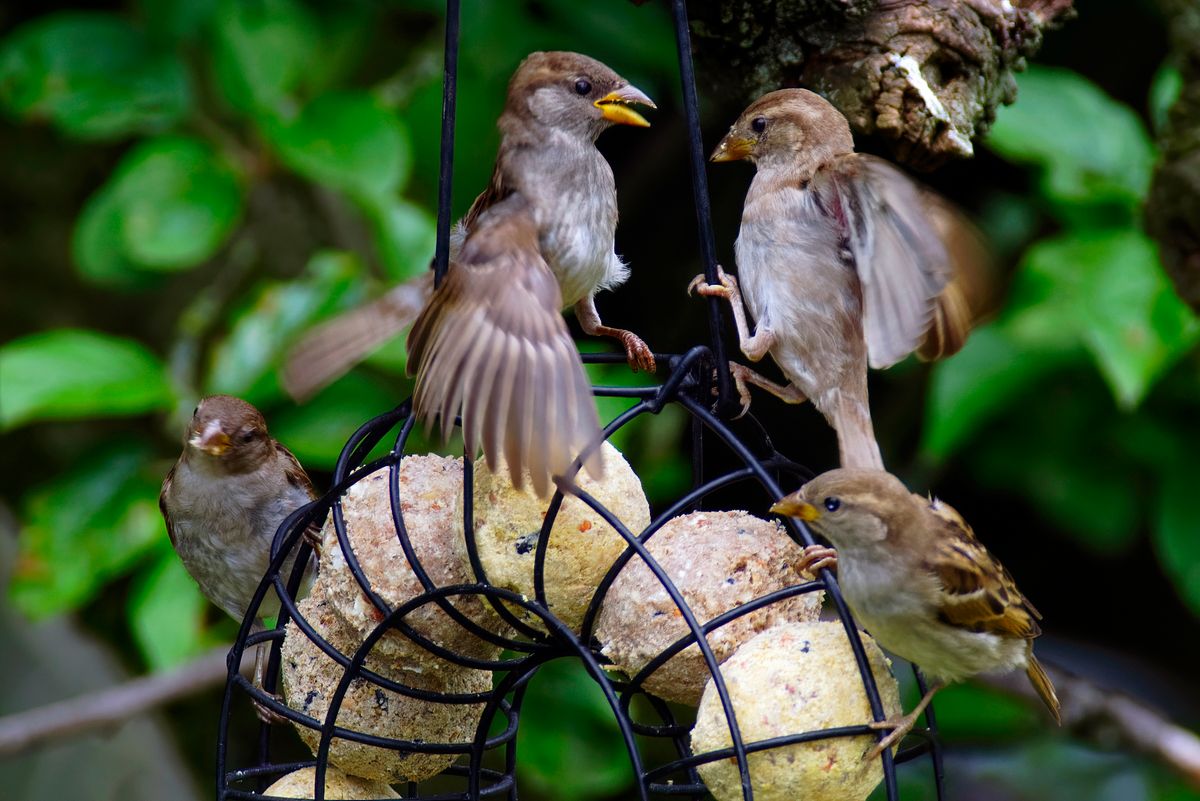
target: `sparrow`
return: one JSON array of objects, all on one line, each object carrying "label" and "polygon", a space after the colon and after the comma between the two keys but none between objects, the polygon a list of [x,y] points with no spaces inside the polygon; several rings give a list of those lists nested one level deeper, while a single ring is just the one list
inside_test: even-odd
[{"label": "sparrow", "polygon": [[[614,251],[618,208],[613,170],[594,145],[599,135],[614,124],[648,127],[649,123],[631,105],[656,106],[649,97],[599,61],[575,52],[533,52],[520,64],[510,80],[505,107],[499,119],[500,144],[491,181],[451,232],[450,255],[453,260],[476,222],[487,209],[515,193],[525,198],[536,225],[541,253],[558,282],[564,306],[572,306],[585,334],[618,338],[634,371],[654,372],[655,364],[652,352],[634,332],[604,325],[593,301],[597,291],[616,288],[628,278],[629,269]],[[305,398],[341,374],[373,349],[409,325],[433,292],[432,276],[421,276],[399,286],[372,303],[315,328],[292,349],[284,373],[284,387],[296,398]],[[521,303],[521,295],[513,294],[509,301]]]},{"label": "sparrow", "polygon": [[[768,380],[744,365],[730,364],[745,412],[749,405],[748,383],[766,389],[790,404],[811,400],[837,432],[841,467],[884,468],[874,433],[868,400],[867,367],[886,368],[915,350],[924,357],[946,357],[961,348],[974,315],[971,276],[979,271],[947,246],[962,218],[888,162],[856,152],[847,120],[835,107],[815,93],[801,89],[784,89],[764,95],[745,110],[711,155],[713,162],[749,160],[758,168],[747,194],[735,249],[738,278],[719,270],[720,285],[708,285],[700,275],[688,286],[701,294],[730,300],[743,354],[753,362],[770,353],[788,380],[786,387]],[[743,307],[743,298],[756,325],[751,335]]]},{"label": "sparrow", "polygon": [[775,504],[770,511],[805,521],[815,533],[830,541],[836,550],[818,546],[807,547],[800,567],[810,571],[836,567],[841,591],[855,617],[883,647],[919,666],[932,684],[911,714],[868,725],[880,729],[892,729],[865,758],[873,758],[903,738],[940,688],[982,672],[1024,669],[1031,683],[1057,722],[1061,723],[1060,705],[1051,681],[1033,653],[1033,639],[1040,635],[1040,614],[1022,594],[1006,569],[987,551],[958,512],[940,500],[911,493],[898,478],[882,470],[842,468],[823,473]]},{"label": "sparrow", "polygon": [[600,450],[592,446],[602,439],[597,412],[579,354],[563,317],[560,284],[539,251],[538,227],[526,196],[514,193],[480,211],[441,284],[411,328],[407,341],[410,376],[415,371],[414,414],[429,428],[440,418],[443,440],[447,439],[460,408],[465,448],[473,455],[481,442],[488,467],[494,472],[503,453],[514,487],[521,489],[526,470],[536,493],[544,498],[553,487],[552,476],[566,476],[575,457],[587,451],[586,464],[593,477],[603,474]]},{"label": "sparrow", "polygon": [[[213,395],[200,400],[185,431],[182,454],[166,476],[158,500],[170,540],[183,565],[209,600],[239,622],[244,618],[255,593],[269,567],[271,543],[279,526],[290,513],[317,498],[312,483],[294,455],[269,435],[264,418],[252,404],[229,395]],[[263,618],[279,614],[280,604],[276,594],[270,591],[259,606],[252,631],[264,630]],[[315,547],[308,560],[298,598],[307,595],[318,568]],[[254,682],[261,689],[265,668],[265,642],[256,653]],[[291,574],[297,553],[291,554],[280,569],[285,581]],[[260,718],[271,722],[275,719],[272,713],[256,703]],[[314,525],[304,533],[311,545],[319,536]]]}]

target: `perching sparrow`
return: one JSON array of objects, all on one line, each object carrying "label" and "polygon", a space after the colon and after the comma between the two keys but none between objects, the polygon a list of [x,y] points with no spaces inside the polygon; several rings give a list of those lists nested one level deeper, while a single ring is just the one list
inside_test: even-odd
[{"label": "perching sparrow", "polygon": [[[413,411],[427,426],[440,417],[443,438],[447,438],[460,407],[466,452],[475,454],[481,439],[488,467],[494,471],[503,452],[514,487],[522,488],[524,469],[528,469],[535,492],[543,497],[552,489],[551,476],[565,476],[574,458],[601,438],[596,409],[578,351],[561,314],[562,300],[558,282],[539,252],[536,224],[524,195],[515,193],[479,212],[456,258],[451,262],[446,277],[412,327],[408,339],[409,369],[417,374]],[[593,449],[587,463],[591,473],[598,476],[603,468],[599,449]]]},{"label": "perching sparrow", "polygon": [[[786,89],[767,94],[746,109],[712,154],[712,161],[751,160],[758,167],[745,201],[736,248],[738,279],[722,274],[721,285],[709,286],[699,277],[689,288],[730,299],[744,355],[756,362],[769,352],[790,383],[781,387],[741,365],[731,365],[745,409],[749,402],[746,382],[765,388],[791,404],[811,400],[837,432],[842,467],[884,467],[871,422],[867,390],[867,366],[886,368],[919,347],[923,355],[946,356],[963,345],[972,314],[962,282],[951,279],[955,264],[944,243],[943,224],[951,222],[948,207],[931,201],[929,194],[888,162],[855,152],[848,122],[828,101],[804,89]],[[756,325],[751,336],[742,306],[743,296]]]},{"label": "perching sparrow", "polygon": [[1060,724],[1060,705],[1049,678],[1034,655],[1032,642],[1040,633],[1040,614],[1019,590],[1010,574],[981,544],[958,512],[939,500],[912,494],[897,478],[882,470],[838,469],[821,474],[774,505],[771,512],[799,518],[832,543],[837,552],[816,545],[807,548],[802,569],[813,570],[836,566],[840,588],[854,616],[885,648],[919,666],[932,683],[915,709],[907,716],[871,725],[892,730],[867,757],[877,756],[905,735],[939,688],[982,672],[1024,669],[1038,694]]},{"label": "perching sparrow", "polygon": [[[509,83],[506,105],[498,121],[501,139],[491,182],[452,231],[449,256],[453,259],[482,212],[511,194],[523,195],[536,223],[541,254],[558,280],[564,306],[572,306],[585,333],[616,338],[622,342],[632,369],[653,372],[656,366],[650,349],[632,332],[603,325],[593,302],[597,291],[616,288],[628,278],[628,268],[614,252],[617,217],[616,189],[612,170],[595,146],[596,138],[614,123],[645,127],[649,124],[630,104],[655,107],[651,99],[598,60],[572,52],[534,52],[521,63]],[[371,303],[315,328],[291,351],[285,371],[285,386],[294,397],[305,398],[344,372],[374,348],[407,327],[432,292],[431,276],[418,276]]]},{"label": "perching sparrow", "polygon": [[[183,453],[164,479],[159,501],[170,539],[183,564],[206,597],[235,619],[241,622],[269,566],[272,540],[284,518],[316,497],[311,482],[294,456],[282,445],[270,437],[263,417],[253,405],[232,396],[216,395],[200,400],[185,433]],[[274,592],[268,592],[259,606],[254,631],[262,631],[263,618],[277,614],[281,605]],[[307,595],[318,565],[315,554],[310,554],[299,596]],[[265,649],[261,645],[255,657],[255,685],[262,687]],[[291,574],[296,554],[291,554],[280,570],[285,582]],[[271,713],[256,705],[263,720],[271,720]],[[306,532],[306,537],[311,543],[316,532]]]}]

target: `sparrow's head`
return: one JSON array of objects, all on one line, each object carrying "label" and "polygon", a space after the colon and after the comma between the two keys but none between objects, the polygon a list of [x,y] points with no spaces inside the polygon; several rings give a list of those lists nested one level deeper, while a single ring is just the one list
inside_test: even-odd
[{"label": "sparrow's head", "polygon": [[657,108],[650,98],[601,62],[577,53],[561,51],[533,52],[519,65],[510,82],[505,115],[513,115],[528,125],[548,127],[593,139],[614,123],[648,128],[649,122],[630,105],[637,104]]},{"label": "sparrow's head", "polygon": [[814,477],[797,491],[783,498],[771,508],[771,512],[801,519],[840,550],[844,548],[864,547],[887,538],[896,514],[907,512],[912,506],[912,496],[901,481],[886,471],[863,469],[835,469]]},{"label": "sparrow's head", "polygon": [[242,472],[253,469],[270,456],[273,448],[264,418],[254,406],[236,397],[225,395],[216,395],[203,398],[196,407],[184,437],[185,450],[200,457],[200,461],[219,465],[229,472]]},{"label": "sparrow's head", "polygon": [[800,162],[814,169],[828,159],[853,152],[853,140],[847,120],[833,105],[819,95],[807,90],[794,88],[774,91],[759,98],[745,110],[718,145],[710,157],[713,162],[748,160],[756,164],[775,161]]}]

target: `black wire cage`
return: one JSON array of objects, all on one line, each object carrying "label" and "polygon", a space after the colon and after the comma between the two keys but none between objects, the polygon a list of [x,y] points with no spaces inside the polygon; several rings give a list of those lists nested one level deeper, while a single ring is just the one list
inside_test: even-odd
[{"label": "black wire cage", "polygon": [[[875,722],[886,719],[884,706],[859,632],[830,572],[822,569],[816,579],[769,592],[702,623],[646,545],[650,538],[675,516],[706,507],[707,497],[735,487],[743,503],[760,502],[763,509],[812,474],[775,450],[765,430],[749,415],[737,421],[719,302],[709,302],[710,342],[679,354],[656,354],[663,383],[641,387],[594,387],[594,395],[627,398],[632,404],[603,429],[606,439],[638,417],[678,404],[690,416],[692,488],[638,531],[632,531],[597,498],[576,486],[567,489],[617,532],[626,545],[595,590],[578,629],[559,621],[547,603],[545,569],[552,528],[564,502],[563,488],[554,494],[535,542],[532,597],[489,583],[475,539],[472,455],[463,458],[462,523],[473,581],[440,587],[416,553],[406,523],[399,467],[409,451],[414,422],[410,400],[362,425],[347,442],[338,461],[329,492],[291,515],[277,531],[270,570],[258,590],[232,650],[220,721],[216,774],[218,800],[270,798],[263,790],[275,778],[302,768],[313,768],[312,798],[323,799],[334,740],[402,754],[438,754],[455,760],[433,787],[408,781],[403,798],[444,799],[518,798],[516,737],[527,686],[542,665],[559,658],[578,659],[606,697],[626,745],[639,799],[666,797],[707,798],[709,793],[697,769],[702,764],[730,760],[736,765],[742,799],[754,799],[749,754],[830,738],[879,736],[865,724],[798,732],[751,742],[745,736],[707,635],[743,616],[795,596],[824,591],[843,628]],[[627,680],[613,676],[594,634],[599,611],[622,567],[640,559],[670,597],[688,631]],[[347,568],[377,622],[352,650],[334,646],[296,604],[306,558],[299,558],[291,575],[280,574],[286,556],[295,548],[307,549],[303,531],[330,515]],[[343,502],[355,484],[386,471],[394,535],[423,591],[398,606],[388,603],[363,569],[347,531]],[[427,702],[426,709],[471,707],[474,733],[459,742],[396,739],[335,725],[352,684]],[[689,723],[679,721],[674,707],[644,690],[645,678],[685,648],[698,647],[728,725],[730,748],[692,754]],[[675,26],[702,261],[710,284],[718,280],[685,0],[668,0]],[[285,632],[303,636],[338,666],[337,687],[328,688],[328,709],[321,720],[289,708],[274,696]],[[290,727],[262,725],[255,763],[239,767],[230,763],[230,723],[236,696],[244,695],[311,731],[314,760],[280,763],[271,761],[272,736],[292,737]],[[487,690],[413,686],[368,664],[386,636],[401,636],[428,655],[493,677]],[[436,271],[439,280],[447,269],[459,32],[459,0],[447,0]],[[936,798],[943,797],[941,754],[931,705],[915,746],[881,755],[883,789],[889,801],[900,799],[895,765],[928,756]],[[436,643],[411,624],[415,615],[436,608],[468,633],[504,652],[497,658],[484,658]],[[238,673],[244,651],[264,643],[270,647],[266,682],[259,689]],[[497,633],[463,612],[457,601],[469,597],[484,601],[515,635]],[[270,590],[280,595],[281,609],[275,628],[251,634],[259,605]],[[706,476],[705,449],[722,449],[740,467]],[[786,520],[787,534],[799,545],[813,545],[813,535],[801,522]],[[585,362],[624,362],[623,354],[593,354]],[[376,447],[389,438],[393,445],[385,456],[367,461]],[[643,753],[675,755],[654,765]],[[648,743],[668,744],[668,748],[645,748]]]}]

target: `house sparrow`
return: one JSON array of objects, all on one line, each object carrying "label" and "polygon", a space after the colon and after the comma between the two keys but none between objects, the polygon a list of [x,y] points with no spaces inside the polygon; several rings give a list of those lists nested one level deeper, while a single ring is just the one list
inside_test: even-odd
[{"label": "house sparrow", "polygon": [[[506,105],[498,121],[501,139],[491,182],[452,231],[449,254],[452,260],[483,211],[512,194],[524,196],[536,225],[541,253],[558,281],[564,306],[572,306],[585,333],[620,339],[632,369],[654,372],[654,358],[648,346],[632,332],[603,325],[594,303],[596,291],[616,288],[628,278],[628,268],[613,250],[618,207],[612,169],[594,145],[598,136],[613,124],[650,125],[630,104],[656,107],[649,97],[597,60],[572,52],[533,52],[519,66],[509,83]],[[285,388],[295,397],[308,397],[410,323],[432,291],[432,278],[423,276],[395,288],[376,301],[316,328],[291,351],[284,375]],[[511,295],[511,302],[520,302],[520,295]]]},{"label": "house sparrow", "polygon": [[[520,489],[527,469],[536,493],[544,497],[552,488],[551,476],[566,476],[574,458],[602,439],[596,409],[578,351],[561,314],[562,298],[558,282],[539,252],[537,226],[525,196],[515,192],[479,213],[443,281],[411,328],[408,339],[409,371],[417,374],[413,411],[428,427],[439,417],[444,439],[448,437],[460,407],[465,448],[473,456],[482,440],[486,464],[495,472],[502,452],[514,487]],[[599,478],[603,467],[598,447],[586,459],[590,474]]]},{"label": "house sparrow", "polygon": [[[867,394],[867,366],[884,369],[916,349],[928,356],[948,356],[962,346],[972,318],[970,287],[954,277],[959,266],[946,244],[952,211],[887,162],[854,151],[849,124],[839,111],[817,94],[800,88],[769,92],[746,109],[710,156],[715,162],[749,159],[758,167],[746,198],[735,250],[740,280],[721,272],[721,285],[707,285],[701,275],[688,288],[730,299],[743,353],[753,362],[770,353],[790,383],[778,386],[743,365],[730,364],[745,410],[750,402],[746,383],[762,387],[790,404],[811,400],[837,432],[842,467],[884,467],[874,435]],[[749,331],[742,305],[743,296],[757,326],[753,337]]]},{"label": "house sparrow", "polygon": [[[312,484],[293,454],[269,436],[264,418],[254,406],[233,396],[215,395],[200,400],[186,429],[182,455],[166,476],[158,499],[170,539],[184,566],[208,599],[238,621],[243,619],[257,589],[268,569],[273,538],[284,518],[316,497]],[[263,618],[279,614],[279,599],[270,591],[259,605],[253,631],[263,631]],[[315,552],[310,555],[298,596],[307,595],[318,566]],[[255,661],[255,685],[262,688],[266,649],[260,644]],[[280,568],[285,580],[291,574],[296,554],[292,554]],[[274,721],[274,714],[256,704],[261,719]],[[312,526],[305,536],[312,545],[318,535]]]},{"label": "house sparrow", "polygon": [[942,501],[913,494],[894,476],[878,469],[836,469],[817,476],[770,508],[773,513],[801,519],[837,549],[809,546],[800,568],[811,571],[836,566],[840,588],[854,616],[885,648],[918,665],[933,684],[910,715],[871,724],[874,728],[893,729],[866,757],[872,758],[902,739],[939,688],[982,672],[1022,668],[1057,722],[1061,723],[1060,705],[1050,680],[1033,653],[1032,640],[1040,635],[1040,614],[1020,592],[1011,576],[977,539],[959,513]]}]

